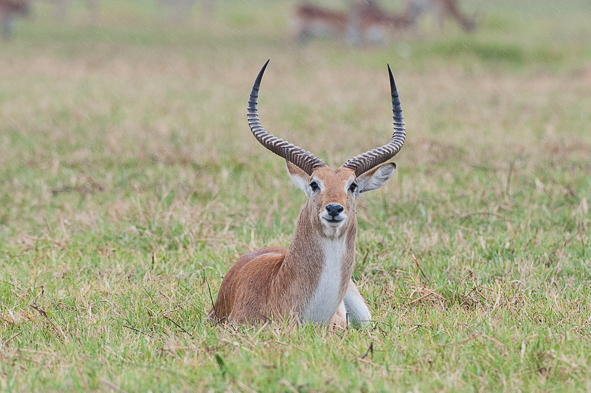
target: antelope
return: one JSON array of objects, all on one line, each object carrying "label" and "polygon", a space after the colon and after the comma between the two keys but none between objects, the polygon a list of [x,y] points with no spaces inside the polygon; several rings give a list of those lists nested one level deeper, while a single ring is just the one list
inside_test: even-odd
[{"label": "antelope", "polygon": [[295,17],[292,21],[292,30],[294,30],[298,42],[304,43],[314,37],[345,37],[348,23],[348,14],[344,12],[332,10],[307,4],[297,6],[294,13]]},{"label": "antelope", "polygon": [[27,0],[0,0],[0,19],[2,34],[2,38],[5,40],[9,40],[12,36],[14,25],[14,21],[16,17],[23,16],[27,16],[30,11],[30,2]]},{"label": "antelope", "polygon": [[406,13],[398,14],[389,13],[384,9],[374,0],[366,0],[363,2],[353,4],[349,20],[348,38],[351,44],[358,45],[366,42],[377,43],[381,43],[385,42],[389,32],[394,31],[407,30],[413,23]]},{"label": "antelope", "polygon": [[325,37],[346,38],[349,43],[355,45],[365,42],[383,42],[389,30],[404,29],[410,26],[410,21],[405,15],[393,14],[387,12],[372,1],[365,3],[353,3],[350,13],[327,9],[307,4],[297,6],[294,13],[295,17],[292,21],[292,27],[299,42],[304,43],[315,37]]},{"label": "antelope", "polygon": [[406,13],[411,24],[411,25],[416,27],[420,15],[431,9],[435,12],[440,27],[442,28],[447,18],[456,20],[457,22],[464,31],[469,32],[473,31],[476,26],[476,18],[475,16],[471,18],[461,12],[457,0],[409,0]]},{"label": "antelope", "polygon": [[208,315],[215,321],[236,324],[248,324],[279,319],[292,319],[299,323],[328,324],[332,329],[346,328],[349,322],[356,326],[368,325],[372,314],[351,278],[354,264],[357,226],[355,202],[363,193],[381,188],[393,175],[397,165],[387,162],[399,152],[403,145],[406,135],[400,100],[392,73],[388,64],[392,103],[394,130],[391,141],[387,144],[351,158],[337,169],[332,169],[311,153],[272,135],[261,126],[257,107],[260,84],[269,60],[260,71],[253,85],[248,104],[248,121],[252,134],[264,147],[286,160],[287,170],[296,185],[305,193],[307,200],[299,214],[291,243],[287,249],[279,247],[265,247],[241,256],[224,277],[215,302]]}]

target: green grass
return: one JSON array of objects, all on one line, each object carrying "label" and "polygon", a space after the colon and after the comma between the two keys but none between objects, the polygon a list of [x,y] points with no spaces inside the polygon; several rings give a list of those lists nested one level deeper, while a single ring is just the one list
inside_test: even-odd
[{"label": "green grass", "polygon": [[[14,41],[0,44],[0,390],[5,391],[205,391],[444,391],[588,391],[591,385],[591,212],[591,94],[591,9],[585,1],[569,1],[558,10],[552,1],[492,1],[483,6],[479,28],[468,36],[450,22],[443,31],[425,25],[418,34],[395,37],[386,45],[355,51],[339,40],[318,40],[303,48],[291,44],[286,26],[291,4],[280,2],[222,2],[209,24],[197,12],[180,27],[158,21],[154,5],[132,0],[104,3],[99,25],[89,24],[84,8],[76,5],[66,23],[55,23],[47,6],[39,5],[35,17],[18,24]],[[350,157],[387,141],[392,128],[385,63],[392,64],[401,95],[408,132],[407,142],[397,158],[397,177],[382,190],[360,199],[355,278],[376,320],[370,328],[331,334],[323,326],[295,326],[279,321],[267,327],[218,327],[205,317],[224,275],[239,255],[261,246],[288,246],[304,196],[291,185],[282,161],[263,149],[249,133],[245,112],[247,95],[258,70],[267,58],[272,58],[261,92],[260,115],[267,130],[309,149],[335,167]]]}]

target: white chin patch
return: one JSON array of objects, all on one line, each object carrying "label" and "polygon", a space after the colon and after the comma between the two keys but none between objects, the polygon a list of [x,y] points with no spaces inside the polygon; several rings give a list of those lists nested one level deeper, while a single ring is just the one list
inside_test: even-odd
[{"label": "white chin patch", "polygon": [[337,216],[337,220],[331,220],[331,217],[323,213],[319,215],[319,216],[322,223],[324,227],[324,234],[328,237],[337,237],[340,235],[340,231],[346,221],[347,217],[344,213]]}]

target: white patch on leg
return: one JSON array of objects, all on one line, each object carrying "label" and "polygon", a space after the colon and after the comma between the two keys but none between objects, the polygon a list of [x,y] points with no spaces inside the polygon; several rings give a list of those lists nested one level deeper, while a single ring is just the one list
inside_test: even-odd
[{"label": "white patch on leg", "polygon": [[363,298],[357,290],[355,285],[351,281],[345,295],[344,302],[346,310],[349,315],[349,319],[350,323],[354,326],[364,326],[368,325],[371,320],[371,314]]}]

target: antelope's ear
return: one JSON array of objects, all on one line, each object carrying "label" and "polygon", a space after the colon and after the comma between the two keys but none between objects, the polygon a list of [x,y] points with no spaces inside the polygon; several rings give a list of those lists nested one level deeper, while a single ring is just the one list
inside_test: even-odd
[{"label": "antelope's ear", "polygon": [[305,172],[294,164],[286,160],[287,170],[292,179],[296,186],[306,193],[307,196],[309,193],[309,184],[308,186],[310,176]]},{"label": "antelope's ear", "polygon": [[382,187],[387,181],[391,179],[397,166],[393,163],[387,163],[377,168],[358,177],[358,186],[356,191],[357,197],[364,192],[376,190]]}]

